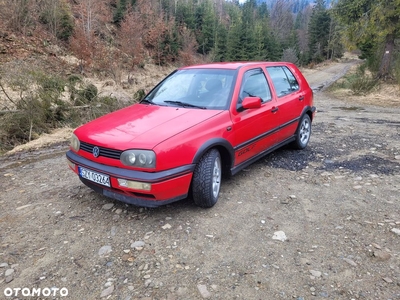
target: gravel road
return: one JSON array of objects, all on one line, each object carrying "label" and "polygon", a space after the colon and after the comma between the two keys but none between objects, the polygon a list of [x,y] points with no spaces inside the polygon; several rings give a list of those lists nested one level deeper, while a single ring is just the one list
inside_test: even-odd
[{"label": "gravel road", "polygon": [[67,166],[65,156],[67,145],[63,143],[36,151],[26,152],[0,158],[0,299],[7,299],[203,299],[400,299],[400,109],[353,105],[331,97],[323,91],[330,82],[344,74],[352,63],[339,63],[324,69],[305,72],[309,82],[315,89],[316,116],[309,146],[303,152],[285,148],[272,153],[223,183],[219,202],[211,209],[197,208],[190,199],[155,209],[129,206],[98,195],[83,185]]}]

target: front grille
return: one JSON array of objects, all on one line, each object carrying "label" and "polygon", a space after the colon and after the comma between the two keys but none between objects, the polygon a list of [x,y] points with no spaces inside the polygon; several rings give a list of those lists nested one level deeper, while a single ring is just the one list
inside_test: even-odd
[{"label": "front grille", "polygon": [[[99,151],[100,149],[99,156],[101,156],[113,159],[120,159],[120,156],[122,152],[123,151],[100,147],[98,145]],[[87,152],[92,153],[93,153],[93,148],[96,146],[91,144],[83,142],[80,142],[80,149]]]}]

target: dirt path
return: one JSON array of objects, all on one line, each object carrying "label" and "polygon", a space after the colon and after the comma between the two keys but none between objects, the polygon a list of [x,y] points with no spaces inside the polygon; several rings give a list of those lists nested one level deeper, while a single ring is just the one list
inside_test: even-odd
[{"label": "dirt path", "polygon": [[[5,296],[19,288],[25,288],[25,294],[39,288],[50,297],[22,297],[20,292],[16,298],[33,299],[155,299],[400,299],[400,109],[355,106],[332,98],[321,92],[315,92],[315,103],[318,110],[309,147],[301,152],[285,149],[274,152],[224,183],[218,205],[208,210],[198,208],[189,200],[156,209],[145,209],[118,203],[94,193],[83,185],[67,167],[64,155],[67,146],[63,143],[45,149],[0,159],[0,183],[2,190],[0,201],[0,298],[13,299]],[[350,64],[339,64],[320,71],[313,71],[306,75],[312,86],[319,89],[344,72]]]}]

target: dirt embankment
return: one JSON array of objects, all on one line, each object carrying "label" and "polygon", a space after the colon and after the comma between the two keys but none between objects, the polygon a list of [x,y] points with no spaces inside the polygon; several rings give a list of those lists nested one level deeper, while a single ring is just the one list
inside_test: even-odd
[{"label": "dirt embankment", "polygon": [[[64,155],[66,144],[62,143],[39,151],[23,152],[0,160],[0,182],[2,189],[0,200],[0,299],[19,288],[26,288],[25,294],[39,288],[56,296],[29,298],[90,299],[365,299],[400,299],[400,109],[356,104],[339,100],[322,92],[315,92],[315,104],[318,109],[309,146],[303,151],[281,149],[264,158],[222,184],[222,194],[216,206],[207,210],[195,207],[189,199],[156,209],[144,209],[112,201],[85,188],[67,167]],[[349,65],[345,63],[305,72],[312,86],[320,87],[346,70]],[[16,298],[27,299],[20,294]]]}]

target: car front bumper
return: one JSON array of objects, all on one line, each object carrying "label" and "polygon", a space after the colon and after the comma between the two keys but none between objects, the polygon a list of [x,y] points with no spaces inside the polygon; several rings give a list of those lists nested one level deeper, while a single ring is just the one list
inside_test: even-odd
[{"label": "car front bumper", "polygon": [[[83,157],[70,150],[66,154],[71,169],[77,174],[83,183],[95,191],[108,197],[130,204],[147,207],[156,207],[177,201],[187,197],[195,164],[186,165],[172,169],[158,172],[147,172],[125,169],[106,165],[94,162]],[[110,180],[110,187],[99,184],[79,176],[79,167],[80,167],[109,176]],[[130,188],[120,185],[118,179],[120,179],[142,183],[151,184],[150,190],[146,190]]]}]

